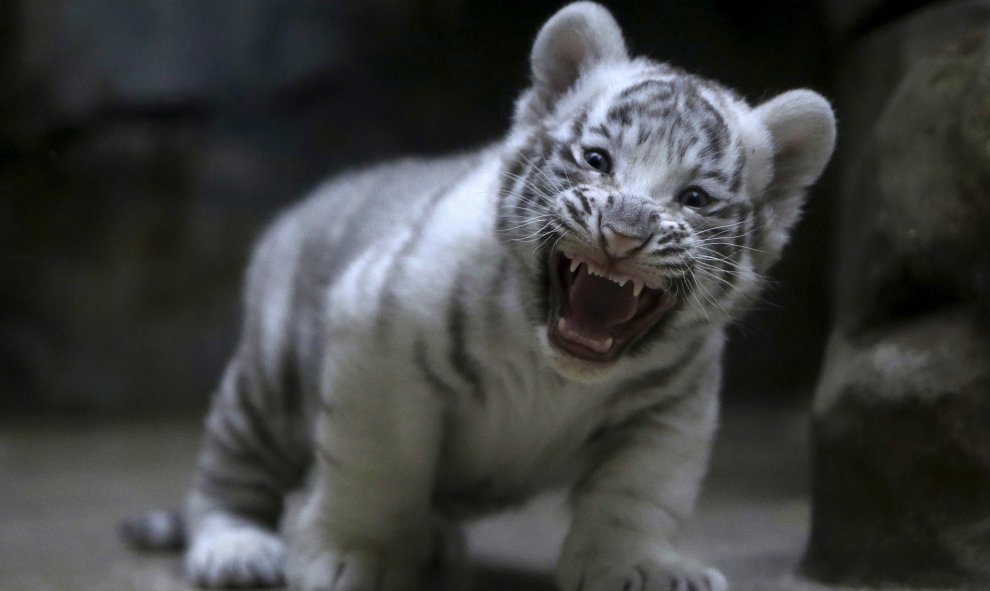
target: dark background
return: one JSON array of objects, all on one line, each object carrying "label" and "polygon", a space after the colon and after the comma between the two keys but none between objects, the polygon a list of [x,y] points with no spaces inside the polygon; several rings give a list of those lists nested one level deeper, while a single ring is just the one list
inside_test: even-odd
[{"label": "dark background", "polygon": [[[240,312],[238,284],[253,241],[270,217],[328,174],[402,154],[440,154],[495,140],[507,129],[514,98],[526,85],[529,47],[540,25],[563,3],[417,0],[311,1],[3,0],[0,11],[0,413],[170,414],[202,409],[235,342]],[[635,0],[608,3],[624,30],[631,49],[734,86],[755,102],[795,87],[810,87],[831,97],[835,40],[818,3],[787,0]],[[761,308],[734,330],[725,397],[730,402],[805,402],[817,375],[828,327],[830,218],[834,201],[829,173],[818,186]]]}]

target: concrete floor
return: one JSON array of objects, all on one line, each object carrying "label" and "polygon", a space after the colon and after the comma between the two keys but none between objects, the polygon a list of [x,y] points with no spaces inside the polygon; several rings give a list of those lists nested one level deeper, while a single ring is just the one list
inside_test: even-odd
[{"label": "concrete floor", "polygon": [[[45,421],[33,420],[0,423],[0,591],[99,590],[186,591],[178,556],[169,554],[136,554],[125,549],[116,537],[115,526],[122,517],[161,507],[176,507],[182,498],[195,454],[199,430],[198,419],[128,422]],[[836,591],[799,580],[792,575],[806,540],[808,525],[806,421],[797,413],[774,410],[737,409],[726,414],[711,471],[695,522],[684,532],[682,545],[724,570],[735,591]],[[553,591],[549,574],[564,530],[565,514],[558,497],[541,498],[519,511],[475,524],[468,532],[469,547],[478,565],[473,590]]]}]

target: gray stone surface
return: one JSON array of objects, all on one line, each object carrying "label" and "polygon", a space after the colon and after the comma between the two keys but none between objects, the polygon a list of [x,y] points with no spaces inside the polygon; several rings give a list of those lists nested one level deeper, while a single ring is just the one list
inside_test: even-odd
[{"label": "gray stone surface", "polygon": [[[181,577],[180,559],[174,554],[138,554],[127,551],[117,539],[113,528],[121,518],[155,507],[175,506],[188,481],[199,433],[198,418],[148,421],[82,423],[68,420],[0,422],[0,587],[6,591],[189,591]],[[839,591],[801,581],[792,574],[807,534],[808,510],[806,482],[806,421],[800,413],[762,409],[738,409],[727,414],[697,518],[683,536],[686,547],[723,568],[737,591]],[[549,572],[567,519],[558,497],[540,499],[523,510],[478,523],[469,530],[469,541],[477,568],[473,590],[552,591]]]},{"label": "gray stone surface", "polygon": [[932,585],[971,589],[990,588],[990,412],[990,251],[985,240],[990,233],[990,39],[987,35],[988,2],[944,4],[886,30],[857,49],[843,102],[853,114],[845,144],[857,152],[846,155],[836,285],[836,321],[815,403],[813,474],[813,526],[803,571],[823,581],[861,584]]},{"label": "gray stone surface", "polygon": [[873,14],[877,13],[885,5],[896,3],[896,0],[828,0],[824,3],[829,23],[833,28],[843,33],[849,33],[859,26]]},{"label": "gray stone surface", "polygon": [[[920,60],[933,56],[967,33],[990,25],[990,3],[986,0],[952,0],[933,4],[876,30],[864,37],[850,41],[839,52],[841,59],[838,65],[836,106],[840,120],[839,144],[836,155],[842,187],[843,206],[849,206],[849,195],[855,190],[863,160],[874,150],[868,139],[874,124],[885,107],[892,92],[900,84],[909,68]],[[845,214],[846,219],[855,218]]]},{"label": "gray stone surface", "polygon": [[386,51],[396,43],[389,25],[408,18],[409,4],[387,0],[337,0],[333,2],[294,0],[279,2],[242,2],[238,0],[217,0],[161,2],[121,2],[117,0],[63,0],[59,2],[22,2],[25,67],[48,82],[51,105],[61,118],[90,117],[109,106],[138,108],[186,104],[215,105],[251,96],[271,94],[302,81],[343,69],[357,58],[358,47],[369,47],[354,39],[376,30],[381,36],[379,46]]}]

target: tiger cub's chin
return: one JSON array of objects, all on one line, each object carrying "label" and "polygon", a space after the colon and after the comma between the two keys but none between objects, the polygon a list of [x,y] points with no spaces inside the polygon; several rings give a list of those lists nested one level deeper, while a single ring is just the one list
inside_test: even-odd
[{"label": "tiger cub's chin", "polygon": [[608,382],[621,360],[607,363],[592,361],[576,356],[552,343],[550,336],[550,329],[544,326],[535,328],[536,337],[547,363],[557,374],[566,379],[586,384],[594,384]]}]

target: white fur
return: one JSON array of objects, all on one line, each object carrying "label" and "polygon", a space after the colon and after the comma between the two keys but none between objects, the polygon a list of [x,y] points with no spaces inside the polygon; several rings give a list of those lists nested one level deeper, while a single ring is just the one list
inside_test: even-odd
[{"label": "white fur", "polygon": [[192,576],[192,582],[198,586],[207,587],[238,586],[278,586],[284,581],[285,551],[283,542],[277,535],[251,524],[214,515],[207,523],[201,524],[199,531],[185,557],[186,569]]},{"label": "white fur", "polygon": [[[765,199],[772,232],[764,254],[740,253],[737,289],[715,302],[696,295],[672,321],[670,335],[605,367],[567,354],[549,344],[546,325],[532,321],[533,296],[529,281],[547,261],[532,255],[538,236],[508,242],[496,230],[504,159],[511,159],[537,129],[562,138],[579,109],[600,114],[620,90],[646,75],[673,78],[681,74],[645,60],[629,60],[619,27],[605,9],[588,1],[562,8],[539,32],[531,58],[535,86],[518,101],[513,127],[504,143],[475,154],[441,161],[403,161],[329,183],[278,221],[259,246],[248,279],[248,318],[245,345],[221,388],[220,403],[240,395],[234,369],[262,367],[254,380],[276,385],[291,352],[304,361],[302,384],[310,389],[304,422],[277,414],[277,401],[261,400],[284,443],[304,439],[315,457],[306,499],[291,525],[286,575],[292,587],[308,591],[401,590],[413,585],[439,525],[435,496],[507,504],[554,486],[573,486],[574,517],[556,572],[564,591],[727,590],[723,575],[676,553],[671,538],[691,512],[704,474],[717,419],[723,327],[759,287],[759,276],[778,254],[797,216],[806,186],[821,172],[834,143],[834,123],[826,101],[808,91],[790,92],[755,109],[713,85],[701,88],[747,155],[738,199]],[[244,522],[222,499],[197,490],[190,504],[194,540],[186,561],[193,580],[206,585],[268,582],[281,573],[282,549],[268,530]],[[675,171],[663,153],[640,153],[615,181],[631,194],[665,194],[677,191],[702,148],[693,146]],[[228,473],[250,478],[256,466],[216,460]],[[684,213],[658,222],[664,232],[687,226]],[[210,428],[222,429],[223,404],[216,404]],[[652,375],[666,377],[655,385],[636,383]]]}]

